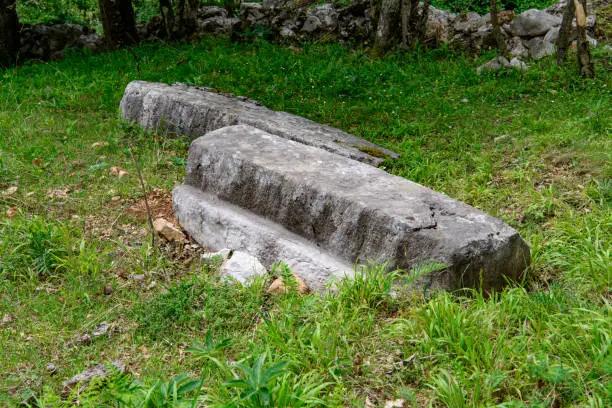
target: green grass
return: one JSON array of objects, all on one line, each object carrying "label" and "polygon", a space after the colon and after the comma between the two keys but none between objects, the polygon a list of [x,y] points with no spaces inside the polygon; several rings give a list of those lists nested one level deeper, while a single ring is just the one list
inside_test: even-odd
[{"label": "green grass", "polygon": [[[81,405],[110,406],[186,406],[198,395],[206,406],[310,406],[365,406],[403,397],[415,406],[608,406],[612,401],[610,246],[612,228],[610,146],[610,57],[596,50],[597,80],[580,80],[573,65],[562,70],[545,58],[526,73],[508,71],[477,76],[474,68],[491,56],[474,60],[443,49],[371,60],[367,53],[338,46],[308,45],[298,52],[262,42],[235,44],[216,39],[190,44],[146,44],[133,49],[139,64],[127,49],[99,55],[72,54],[62,62],[27,65],[0,73],[0,318],[7,318],[0,325],[0,404],[11,405],[37,394],[40,406],[61,406],[61,382],[92,364],[119,358],[128,365],[130,374],[94,384],[78,397]],[[344,129],[402,154],[399,160],[385,164],[386,169],[476,206],[514,226],[531,245],[533,265],[526,283],[493,296],[411,293],[391,285],[393,277],[374,267],[357,280],[339,284],[337,295],[269,296],[263,280],[245,287],[231,285],[214,277],[215,266],[190,262],[150,245],[145,223],[127,210],[142,194],[128,147],[134,151],[148,186],[168,191],[183,180],[187,141],[130,127],[121,122],[118,107],[126,83],[135,79],[202,85],[253,98],[272,108],[284,110]],[[73,341],[105,320],[114,326],[108,334],[81,345]],[[128,176],[120,179],[108,173],[112,165],[126,169]],[[45,368],[50,362],[58,368],[54,376]]]}]

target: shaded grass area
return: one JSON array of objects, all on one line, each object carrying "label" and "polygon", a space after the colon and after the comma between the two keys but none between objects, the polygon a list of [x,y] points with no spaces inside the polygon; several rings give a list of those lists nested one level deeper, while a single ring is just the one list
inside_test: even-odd
[{"label": "shaded grass area", "polygon": [[[148,391],[174,406],[200,395],[206,406],[265,406],[266,397],[275,406],[382,406],[385,401],[402,398],[417,406],[605,406],[611,403],[610,236],[612,232],[610,146],[610,56],[596,51],[598,80],[583,82],[572,65],[564,70],[545,59],[523,74],[512,71],[477,76],[474,68],[488,57],[475,61],[443,49],[371,60],[366,53],[335,46],[310,46],[294,51],[265,43],[231,44],[217,39],[190,44],[144,45],[133,49],[98,55],[74,54],[61,62],[29,65],[0,73],[0,342],[0,403],[13,404],[34,393],[50,406],[61,406],[61,382],[92,364],[118,358],[127,363],[130,375],[94,385],[78,398],[82,406],[141,406]],[[145,223],[127,210],[142,195],[128,147],[135,153],[149,187],[168,190],[182,181],[188,142],[168,135],[143,132],[120,121],[117,107],[126,83],[135,79],[206,86],[256,99],[268,107],[283,110],[344,129],[402,154],[398,161],[385,163],[385,169],[478,207],[519,229],[532,248],[533,265],[528,281],[487,299],[475,292],[470,298],[448,294],[414,294],[391,286],[394,277],[373,266],[364,279],[341,284],[337,296],[268,296],[264,280],[244,288],[221,282],[214,276],[215,266],[180,260],[150,245]],[[103,321],[112,322],[114,330],[84,345],[73,341]],[[202,390],[182,377],[169,380],[182,372],[205,383]],[[126,169],[128,176],[120,179],[108,172],[113,165]]]}]

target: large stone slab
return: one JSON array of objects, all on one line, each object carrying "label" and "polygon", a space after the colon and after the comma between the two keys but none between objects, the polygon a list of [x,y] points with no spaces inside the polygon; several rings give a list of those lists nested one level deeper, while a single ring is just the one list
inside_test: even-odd
[{"label": "large stone slab", "polygon": [[[209,202],[212,197],[257,215],[259,221],[266,219],[280,228],[304,239],[329,256],[346,265],[371,262],[389,262],[389,268],[409,269],[415,265],[435,261],[444,263],[447,267],[429,277],[431,286],[447,289],[482,286],[486,289],[502,287],[509,280],[520,279],[530,260],[528,247],[515,230],[487,214],[420,185],[359,162],[273,135],[253,127],[240,125],[216,130],[194,141],[190,149],[185,185],[176,190],[174,201],[180,224],[198,240],[235,230],[235,223],[228,216],[221,231],[210,231],[211,217],[197,217],[203,210],[196,208],[210,204],[198,204],[194,191],[206,192],[201,202]],[[240,228],[244,237],[234,243],[247,242],[247,247],[257,240],[245,228]],[[221,241],[217,246],[202,241],[203,245],[222,248],[229,246]],[[276,250],[271,258],[283,252]]]},{"label": "large stone slab", "polygon": [[128,84],[120,105],[124,119],[136,122],[146,129],[155,129],[159,127],[190,137],[199,137],[210,131],[231,125],[246,124],[278,136],[316,147],[353,159],[377,166],[387,157],[398,158],[397,154],[365,140],[337,129],[288,113],[273,111],[245,98],[229,97],[200,88],[177,84],[170,86],[165,84],[135,81]]}]

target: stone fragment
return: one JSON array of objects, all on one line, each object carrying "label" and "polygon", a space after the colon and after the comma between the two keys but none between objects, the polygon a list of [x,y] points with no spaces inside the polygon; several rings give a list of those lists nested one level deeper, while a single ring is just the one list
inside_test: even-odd
[{"label": "stone fragment", "polygon": [[524,72],[528,70],[528,67],[526,63],[520,60],[516,57],[510,61],[509,66],[510,67],[519,71]]},{"label": "stone fragment", "polygon": [[75,387],[78,386],[78,393],[82,392],[93,378],[104,378],[110,375],[115,371],[121,372],[125,372],[125,366],[120,360],[113,360],[108,365],[104,364],[97,364],[89,367],[84,371],[63,382],[62,385],[63,391],[63,395],[66,396],[73,392]]},{"label": "stone fragment", "polygon": [[486,70],[491,71],[497,71],[510,65],[510,63],[505,57],[499,56],[492,59],[486,63],[478,67],[477,71],[479,74]]},{"label": "stone fragment", "polygon": [[219,17],[226,18],[228,17],[228,13],[226,9],[222,7],[216,6],[203,6],[198,9],[197,17],[200,19],[207,19],[215,17]]},{"label": "stone fragment", "polygon": [[544,42],[552,43],[552,44],[556,43],[557,40],[559,35],[560,27],[552,27],[546,34],[543,39]]},{"label": "stone fragment", "polygon": [[331,4],[324,4],[322,5],[313,7],[308,9],[306,15],[306,19],[301,30],[307,33],[322,32],[332,32],[338,27],[338,13]]},{"label": "stone fragment", "polygon": [[288,39],[292,39],[296,37],[296,35],[294,31],[291,28],[287,27],[282,27],[279,34],[282,37],[280,38]]},{"label": "stone fragment", "polygon": [[55,374],[57,371],[57,367],[52,363],[48,363],[46,366],[47,371],[48,371],[51,376]]},{"label": "stone fragment", "polygon": [[224,17],[219,16],[215,17],[211,17],[204,19],[197,19],[196,23],[197,25],[198,32],[203,33],[211,33],[217,35],[219,35],[230,32],[232,27],[236,22],[238,20]]},{"label": "stone fragment", "polygon": [[525,44],[529,50],[530,55],[533,60],[538,60],[547,56],[555,54],[555,45],[550,42],[544,41],[544,37],[535,37],[525,42]]},{"label": "stone fragment", "polygon": [[485,19],[477,13],[473,12],[469,12],[464,14],[459,15],[454,21],[454,30],[457,32],[471,33],[476,32],[479,28],[487,23],[486,19]]},{"label": "stone fragment", "polygon": [[509,40],[507,44],[510,55],[514,57],[527,58],[529,55],[529,51],[527,47],[523,43],[522,39],[519,37],[514,37]]},{"label": "stone fragment", "polygon": [[244,284],[256,276],[266,275],[266,269],[257,258],[243,251],[234,251],[229,259],[221,266],[221,275],[230,277]]},{"label": "stone fragment", "polygon": [[94,328],[94,329],[91,334],[92,338],[97,338],[107,334],[111,328],[111,326],[108,322],[104,321],[100,323]]},{"label": "stone fragment", "polygon": [[157,234],[165,239],[170,242],[184,242],[186,239],[184,235],[181,230],[168,221],[163,218],[157,218],[153,223],[154,230]]},{"label": "stone fragment", "polygon": [[543,10],[530,9],[515,17],[515,18],[510,25],[510,30],[514,36],[529,37],[533,37],[546,34],[551,28],[559,26],[561,23],[562,18],[559,16],[553,15]]},{"label": "stone fragment", "polygon": [[268,15],[268,11],[259,3],[249,2],[241,2],[240,5],[240,16],[241,20],[245,21],[250,27],[257,25],[267,25],[269,21]]},{"label": "stone fragment", "polygon": [[334,153],[374,165],[380,165],[386,157],[397,158],[397,154],[367,141],[337,129],[311,121],[301,117],[282,112],[273,111],[253,102],[239,98],[232,98],[199,88],[182,85],[169,85],[139,81],[135,81],[128,84],[121,102],[121,108],[124,119],[137,122],[146,129],[154,129],[162,126],[168,130],[193,138],[201,136],[209,132],[229,125],[244,124],[258,128],[275,135],[327,150]]},{"label": "stone fragment", "polygon": [[[291,270],[319,288],[330,277],[352,272],[354,264],[389,262],[389,267],[409,270],[417,264],[436,262],[447,266],[423,278],[434,288],[455,289],[482,285],[486,289],[503,287],[508,280],[520,279],[529,263],[529,248],[514,229],[474,208],[412,182],[359,162],[273,135],[249,126],[239,125],[213,131],[193,142],[190,149],[185,185],[173,190],[174,210],[183,228],[204,247],[230,247],[256,255],[267,268],[275,261],[284,260]],[[316,251],[327,256],[316,256]]]}]

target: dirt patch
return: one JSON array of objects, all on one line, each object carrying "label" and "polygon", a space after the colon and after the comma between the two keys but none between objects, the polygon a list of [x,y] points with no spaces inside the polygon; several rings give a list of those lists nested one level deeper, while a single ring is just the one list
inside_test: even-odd
[{"label": "dirt patch", "polygon": [[[147,199],[153,220],[158,218],[162,218],[177,226],[179,225],[174,213],[172,203],[172,197],[171,192],[160,189],[155,189],[147,194]],[[132,206],[128,208],[127,213],[134,216],[140,220],[146,221],[148,217],[146,205],[144,197],[135,202]]]}]

